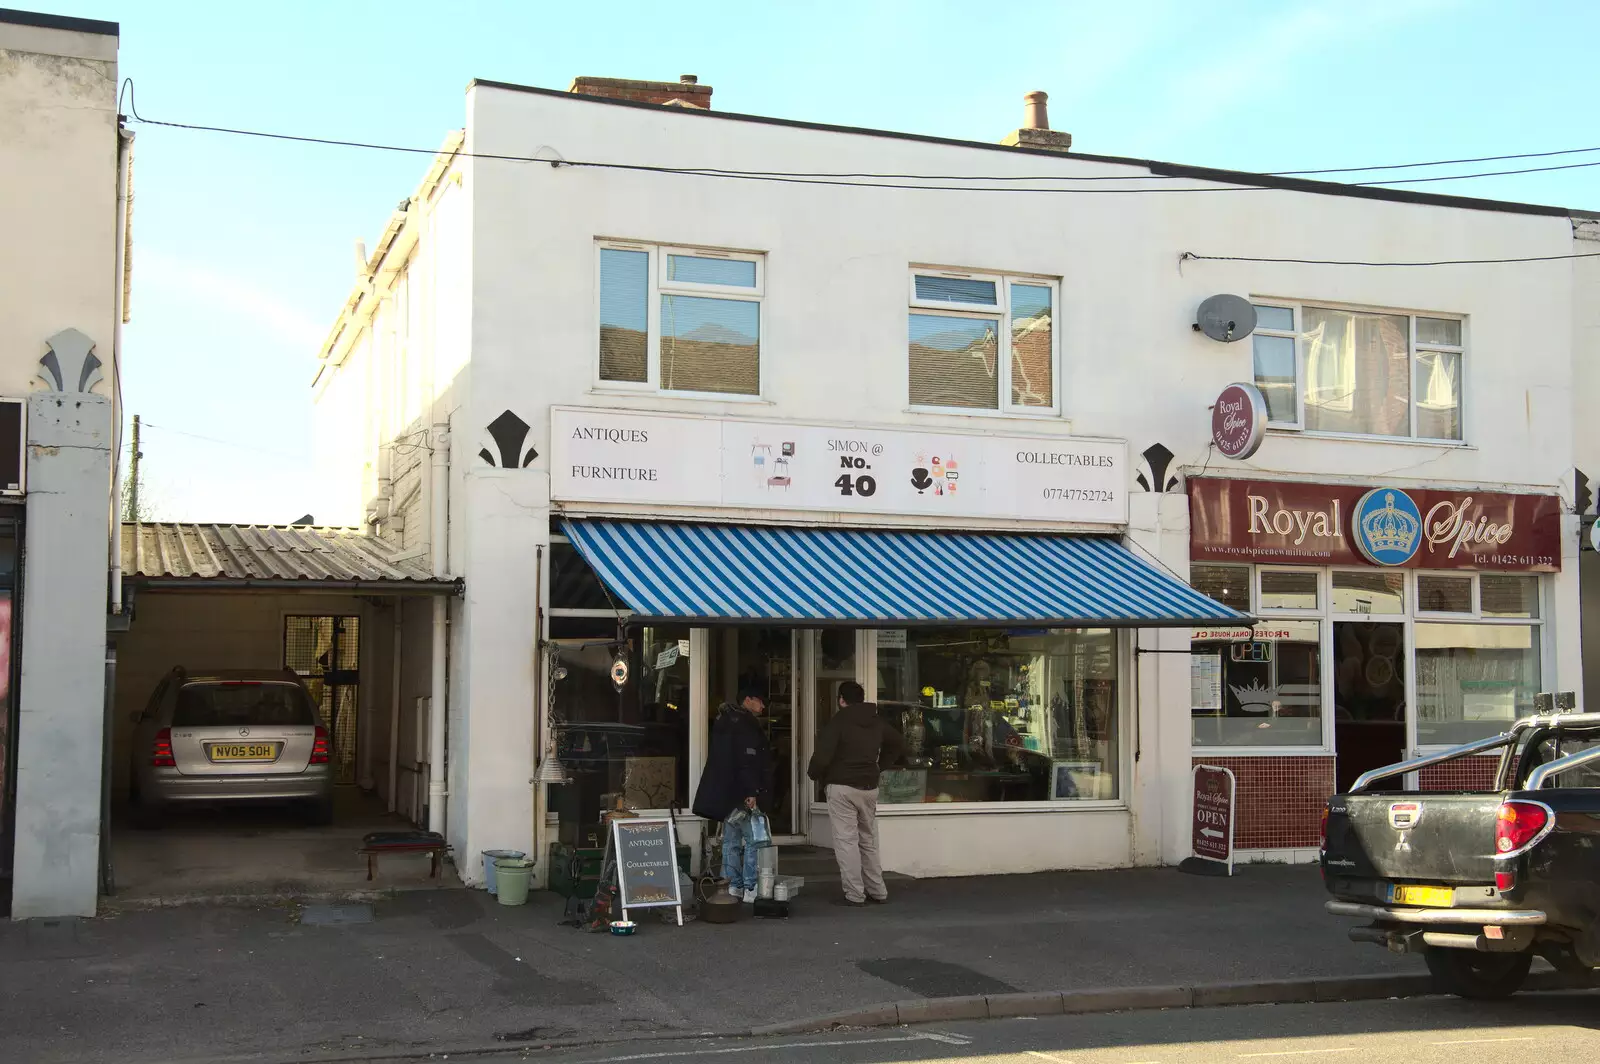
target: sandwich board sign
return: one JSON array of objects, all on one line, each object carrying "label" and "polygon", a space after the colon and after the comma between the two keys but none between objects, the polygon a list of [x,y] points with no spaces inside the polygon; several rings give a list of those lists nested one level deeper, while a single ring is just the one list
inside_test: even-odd
[{"label": "sandwich board sign", "polygon": [[1230,877],[1233,869],[1233,848],[1236,801],[1236,780],[1232,771],[1224,767],[1197,765],[1193,771],[1193,797],[1192,850],[1195,857],[1224,864]]},{"label": "sandwich board sign", "polygon": [[627,921],[629,908],[674,907],[678,925],[682,925],[682,900],[676,858],[676,841],[673,821],[669,818],[629,818],[612,819],[612,841],[616,857],[620,905],[623,919]]}]

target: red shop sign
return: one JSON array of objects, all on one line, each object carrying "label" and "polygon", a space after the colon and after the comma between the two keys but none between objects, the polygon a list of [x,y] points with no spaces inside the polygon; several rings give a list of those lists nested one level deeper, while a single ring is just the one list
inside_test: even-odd
[{"label": "red shop sign", "polygon": [[1228,386],[1218,397],[1212,408],[1212,439],[1219,452],[1228,458],[1240,460],[1248,459],[1256,453],[1263,439],[1268,416],[1265,400],[1260,391],[1254,384],[1236,383]]},{"label": "red shop sign", "polygon": [[1231,876],[1233,851],[1233,827],[1236,804],[1236,781],[1233,773],[1227,768],[1196,764],[1193,770],[1193,816],[1191,846],[1194,857],[1226,863]]},{"label": "red shop sign", "polygon": [[1376,565],[1401,568],[1559,572],[1562,505],[1558,496],[1339,485],[1194,477],[1188,480],[1191,515],[1191,559],[1198,561],[1331,565]]}]

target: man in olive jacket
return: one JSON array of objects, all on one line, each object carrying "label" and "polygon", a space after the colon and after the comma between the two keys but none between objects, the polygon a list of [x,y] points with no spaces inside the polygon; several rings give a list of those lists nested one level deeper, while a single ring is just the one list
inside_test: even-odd
[{"label": "man in olive jacket", "polygon": [[882,904],[888,901],[879,852],[876,812],[880,771],[900,762],[904,745],[900,733],[878,716],[876,705],[864,701],[864,689],[854,681],[840,684],[838,711],[821,731],[807,773],[814,780],[824,783],[836,857],[842,879],[843,897],[839,904],[862,907],[867,901]]}]

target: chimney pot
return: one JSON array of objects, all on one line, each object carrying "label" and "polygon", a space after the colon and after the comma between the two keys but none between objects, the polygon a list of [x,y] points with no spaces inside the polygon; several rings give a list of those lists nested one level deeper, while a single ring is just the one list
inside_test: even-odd
[{"label": "chimney pot", "polygon": [[697,75],[689,74],[680,75],[680,83],[692,85],[698,84],[698,79]]},{"label": "chimney pot", "polygon": [[1043,91],[1034,91],[1025,94],[1025,116],[1022,128],[1046,130],[1050,129],[1047,110],[1047,93]]}]

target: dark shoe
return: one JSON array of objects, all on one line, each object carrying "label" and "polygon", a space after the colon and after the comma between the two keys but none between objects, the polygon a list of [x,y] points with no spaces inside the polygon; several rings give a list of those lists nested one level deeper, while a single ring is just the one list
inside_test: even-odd
[{"label": "dark shoe", "polygon": [[867,902],[876,905],[885,905],[889,903],[889,899],[887,896],[879,898],[868,895],[866,899]]},{"label": "dark shoe", "polygon": [[831,904],[835,906],[854,908],[865,908],[865,901],[855,901],[843,896],[833,899]]}]

